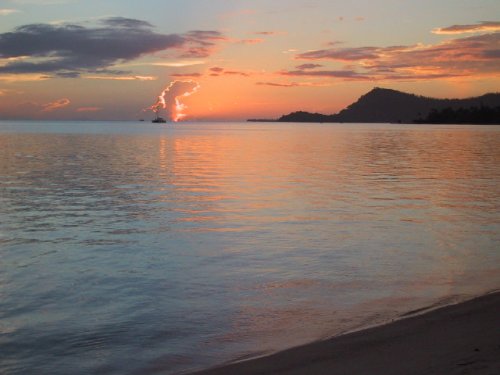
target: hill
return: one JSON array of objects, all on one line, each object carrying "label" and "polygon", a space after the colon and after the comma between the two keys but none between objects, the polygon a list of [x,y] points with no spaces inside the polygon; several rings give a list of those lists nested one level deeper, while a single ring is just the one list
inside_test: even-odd
[{"label": "hill", "polygon": [[[302,111],[290,113],[279,118],[278,121],[285,122],[397,122],[406,123],[421,122],[427,118],[432,111],[441,111],[446,109],[450,109],[454,110],[487,107],[495,108],[500,106],[500,93],[493,93],[471,98],[463,99],[439,99],[419,96],[390,89],[379,88],[375,88],[359,98],[356,102],[334,115],[327,115],[315,113],[302,112]],[[498,119],[492,123],[500,123],[500,119]]]}]

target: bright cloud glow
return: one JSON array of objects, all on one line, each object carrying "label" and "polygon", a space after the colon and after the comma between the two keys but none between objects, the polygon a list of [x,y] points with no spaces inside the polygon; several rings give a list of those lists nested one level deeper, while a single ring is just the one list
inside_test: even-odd
[{"label": "bright cloud glow", "polygon": [[500,22],[494,22],[487,21],[474,25],[454,25],[449,27],[432,29],[432,33],[437,34],[448,34],[453,35],[457,34],[472,33],[496,32],[500,31]]},{"label": "bright cloud glow", "polygon": [[71,103],[69,99],[65,98],[62,98],[49,103],[43,104],[42,107],[42,112],[49,112],[63,108],[67,106]]},{"label": "bright cloud glow", "polygon": [[0,9],[0,16],[7,16],[12,14],[17,13],[20,11],[16,9]]}]

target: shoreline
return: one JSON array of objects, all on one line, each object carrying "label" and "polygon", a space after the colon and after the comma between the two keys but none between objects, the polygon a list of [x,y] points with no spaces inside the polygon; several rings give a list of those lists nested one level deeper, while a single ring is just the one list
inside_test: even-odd
[{"label": "shoreline", "polygon": [[255,374],[281,374],[285,375],[312,374],[385,374],[389,375],[422,374],[486,374],[500,373],[500,291],[495,291],[466,301],[440,307],[429,306],[403,314],[395,321],[296,347],[261,357],[223,364],[215,367],[192,373],[198,375]]}]

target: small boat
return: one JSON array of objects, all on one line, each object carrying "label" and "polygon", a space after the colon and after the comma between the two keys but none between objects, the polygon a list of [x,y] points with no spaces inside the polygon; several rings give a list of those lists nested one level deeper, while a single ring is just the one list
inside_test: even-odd
[{"label": "small boat", "polygon": [[159,116],[159,109],[155,110],[155,117],[152,121],[152,123],[166,123],[167,121],[163,118]]},{"label": "small boat", "polygon": [[158,116],[159,117],[157,117],[151,121],[153,122],[151,123],[166,123],[166,120],[163,118]]}]

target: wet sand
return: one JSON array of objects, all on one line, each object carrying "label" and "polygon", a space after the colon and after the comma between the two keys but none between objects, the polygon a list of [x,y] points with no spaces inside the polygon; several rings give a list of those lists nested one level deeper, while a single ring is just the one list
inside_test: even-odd
[{"label": "wet sand", "polygon": [[444,375],[465,374],[500,374],[500,292],[496,292],[462,303],[441,308],[416,316],[407,317],[391,323],[291,349],[268,356],[247,361],[230,364],[196,373],[200,375],[251,374],[347,374],[351,375],[362,374],[404,375],[409,374]]}]

